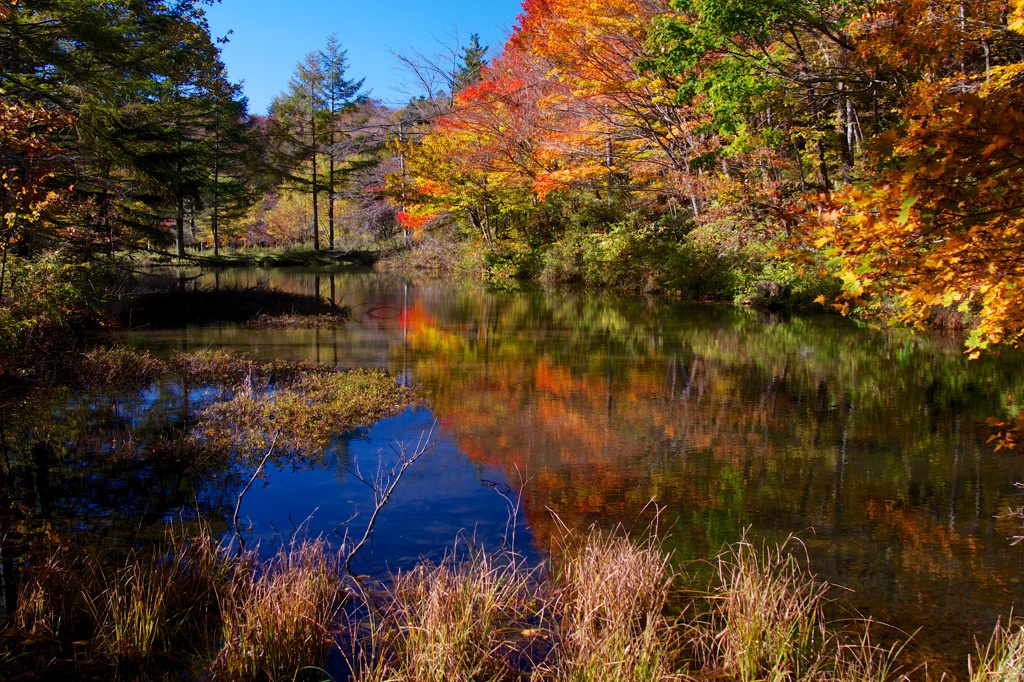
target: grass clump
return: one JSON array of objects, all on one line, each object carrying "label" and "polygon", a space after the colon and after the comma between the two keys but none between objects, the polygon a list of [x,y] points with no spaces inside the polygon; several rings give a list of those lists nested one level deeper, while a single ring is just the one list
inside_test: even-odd
[{"label": "grass clump", "polygon": [[327,328],[340,326],[350,319],[350,312],[343,313],[308,315],[293,315],[289,314],[275,315],[260,314],[251,320],[245,322],[243,326],[250,329],[294,329],[317,328]]},{"label": "grass clump", "polygon": [[979,646],[978,662],[976,666],[971,661],[970,674],[970,682],[1018,682],[1024,678],[1024,628],[1019,626],[1014,630],[1011,624],[1005,626],[998,622],[989,641],[984,647]]},{"label": "grass clump", "polygon": [[338,611],[348,595],[341,582],[340,559],[321,539],[297,542],[265,561],[254,549],[232,554],[226,545],[214,539],[208,528],[204,526],[188,537],[178,529],[169,529],[164,543],[148,550],[135,550],[119,561],[109,562],[94,550],[80,552],[60,551],[28,573],[13,624],[22,637],[21,652],[32,651],[51,674],[62,668],[73,670],[86,661],[111,667],[116,678],[158,678],[166,675],[168,664],[180,674],[236,680],[298,679],[309,667],[322,665],[336,641]]},{"label": "grass clump", "polygon": [[29,570],[13,620],[16,628],[31,641],[48,645],[47,650],[60,655],[79,648],[85,645],[92,659],[136,671],[160,655],[180,654],[184,648],[200,647],[218,616],[217,597],[231,571],[231,561],[225,549],[214,539],[205,524],[191,537],[174,527],[167,531],[164,542],[147,550],[135,549],[119,560],[110,561],[95,550],[74,552],[62,549]]},{"label": "grass clump", "polygon": [[798,679],[813,677],[822,665],[828,636],[823,611],[829,587],[804,571],[792,553],[784,546],[756,548],[744,539],[716,559],[719,585],[712,597],[712,609],[703,633],[709,665],[729,671],[740,681]]},{"label": "grass clump", "polygon": [[167,362],[157,358],[147,351],[140,352],[124,346],[97,347],[82,354],[76,366],[76,380],[87,386],[112,390],[124,390],[147,386],[167,376],[170,367]]},{"label": "grass clump", "polygon": [[250,455],[265,452],[273,443],[283,456],[313,456],[324,448],[334,436],[394,414],[414,400],[413,389],[398,384],[393,376],[383,370],[362,370],[299,372],[292,376],[282,376],[272,385],[251,379],[243,384],[230,399],[210,406],[202,414],[194,437],[206,448],[238,451]]},{"label": "grass clump", "polygon": [[631,681],[679,679],[679,639],[674,622],[665,615],[670,585],[675,576],[669,568],[669,559],[653,539],[640,544],[623,537],[594,532],[583,540],[567,542],[552,571],[546,575],[527,567],[514,556],[473,552],[461,562],[452,554],[439,564],[425,564],[395,578],[394,586],[384,593],[380,612],[371,612],[351,627],[353,678],[359,682],[469,680]]},{"label": "grass clump", "polygon": [[820,680],[880,682],[907,679],[895,661],[907,642],[899,642],[887,647],[872,642],[871,621],[855,618],[843,624],[827,620],[825,613],[831,586],[816,579],[799,560],[794,537],[774,547],[767,544],[757,547],[745,537],[719,555],[714,562],[717,584],[704,599],[707,605],[705,616],[692,624],[690,629],[695,658],[702,677],[722,677],[739,682]]},{"label": "grass clump", "polygon": [[[0,660],[53,673],[55,660],[76,673],[85,662],[108,666],[116,677],[159,677],[168,660],[179,666],[177,674],[205,679],[254,680],[297,679],[321,675],[330,660],[346,660],[353,682],[476,680],[492,682],[528,679],[538,682],[666,682],[676,680],[806,682],[899,682],[914,674],[898,664],[905,644],[882,645],[873,640],[871,621],[827,619],[829,586],[806,571],[793,544],[756,546],[744,539],[714,559],[714,585],[706,591],[690,590],[657,541],[598,532],[563,538],[547,569],[527,567],[517,555],[470,549],[394,576],[388,586],[372,591],[344,571],[347,547],[334,551],[322,540],[295,542],[267,560],[253,550],[231,552],[203,529],[189,540],[179,533],[158,549],[134,551],[116,563],[104,562],[93,553],[57,552],[29,573],[14,623],[24,644],[0,653]],[[971,682],[1019,681],[1024,673],[1024,629],[998,626],[969,669]]]},{"label": "grass clump", "polygon": [[551,611],[558,614],[554,628],[558,644],[554,652],[552,669],[548,674],[553,680],[631,682],[677,679],[675,671],[679,663],[678,629],[666,615],[667,601],[675,576],[669,567],[669,558],[653,538],[637,544],[622,536],[605,534],[595,530],[583,542],[571,542],[557,561],[553,577],[557,595]]},{"label": "grass clump", "polygon": [[379,617],[368,616],[364,622],[353,625],[353,638],[357,644],[354,679],[360,682],[381,682],[398,679],[437,682],[448,680],[493,680],[514,679],[524,665],[524,644],[529,644],[531,615],[536,620],[535,572],[526,569],[512,556],[495,557],[475,551],[468,560],[460,561],[452,554],[438,564],[426,563],[396,577],[393,585],[384,596],[385,607]]},{"label": "grass clump", "polygon": [[86,582],[88,564],[81,557],[59,548],[29,570],[22,581],[21,596],[12,619],[16,629],[33,640],[42,640],[56,642],[81,640],[91,636],[94,629],[93,619],[88,610]]},{"label": "grass clump", "polygon": [[222,647],[211,668],[215,677],[236,680],[261,680],[298,679],[302,673],[322,665],[335,643],[337,613],[347,597],[342,585],[341,556],[330,550],[323,540],[314,540],[283,549],[268,562],[260,562],[254,552],[245,553],[237,561],[231,580],[220,602]]}]

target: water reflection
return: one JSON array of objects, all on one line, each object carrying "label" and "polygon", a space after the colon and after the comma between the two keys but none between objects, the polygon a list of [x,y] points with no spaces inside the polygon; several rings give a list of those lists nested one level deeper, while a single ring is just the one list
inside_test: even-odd
[{"label": "water reflection", "polygon": [[[1024,366],[1017,354],[968,363],[956,341],[867,331],[835,318],[775,318],[741,310],[591,294],[500,293],[436,284],[411,286],[401,280],[365,273],[224,272],[219,283],[253,283],[262,277],[283,290],[325,295],[365,313],[339,330],[254,331],[228,327],[136,334],[137,342],[155,349],[229,347],[263,358],[313,359],[348,366],[384,367],[407,376],[424,388],[442,428],[441,469],[422,472],[378,534],[375,561],[404,563],[449,545],[456,530],[486,525],[492,538],[504,508],[479,489],[479,478],[525,479],[524,510],[536,548],[546,547],[555,531],[554,513],[570,527],[646,523],[643,509],[652,498],[665,509],[660,527],[681,559],[705,557],[750,526],[756,535],[776,539],[798,531],[820,576],[853,589],[848,601],[866,613],[912,632],[922,626],[918,642],[962,666],[975,634],[986,638],[995,620],[1021,599],[1020,552],[1005,540],[1016,530],[994,518],[1009,506],[1020,506],[1011,483],[1024,479],[1024,462],[985,446],[987,416],[1008,414],[1024,388]],[[306,513],[291,500],[351,500],[352,484],[320,471],[311,487],[268,489],[246,501],[249,515],[280,518],[287,508],[294,519]],[[414,440],[427,415],[413,412],[381,426],[381,434]],[[347,446],[374,455],[384,435]],[[326,528],[343,514],[340,507],[324,515]]]}]

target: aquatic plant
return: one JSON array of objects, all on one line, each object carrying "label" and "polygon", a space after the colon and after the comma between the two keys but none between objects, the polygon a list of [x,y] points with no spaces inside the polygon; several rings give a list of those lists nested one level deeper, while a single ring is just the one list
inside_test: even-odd
[{"label": "aquatic plant", "polygon": [[786,545],[756,548],[745,538],[716,558],[718,585],[711,597],[711,614],[700,630],[707,664],[731,671],[743,682],[767,679],[797,679],[814,676],[823,664],[828,634],[823,613],[828,587],[804,571]]},{"label": "aquatic plant", "polygon": [[622,535],[609,534],[593,529],[583,540],[570,536],[554,565],[555,600],[551,607],[556,643],[549,674],[555,680],[626,682],[677,679],[676,669],[683,667],[679,657],[679,628],[666,615],[666,605],[676,576],[670,568],[670,559],[654,536],[637,543]]},{"label": "aquatic plant", "polygon": [[414,392],[408,387],[400,386],[393,376],[381,370],[297,372],[294,377],[279,377],[275,383],[258,385],[251,377],[238,388],[230,399],[213,404],[202,413],[193,437],[206,447],[250,455],[265,452],[272,442],[276,441],[278,452],[292,456],[313,456],[329,443],[334,436],[394,414],[414,400]]},{"label": "aquatic plant", "polygon": [[1018,626],[1014,629],[1011,622],[1004,626],[1000,621],[995,627],[989,642],[983,646],[979,645],[977,666],[971,660],[970,673],[970,682],[1014,682],[1024,679],[1024,628]]},{"label": "aquatic plant", "polygon": [[[546,567],[529,567],[515,554],[465,547],[393,577],[388,586],[369,592],[344,567],[352,545],[332,550],[323,539],[296,540],[265,560],[254,549],[231,551],[202,526],[186,532],[179,525],[160,547],[135,551],[116,563],[105,562],[98,551],[57,552],[30,571],[13,624],[22,639],[12,648],[13,632],[5,632],[5,665],[69,672],[84,664],[109,666],[117,676],[152,677],[159,661],[173,661],[184,674],[234,680],[296,679],[321,676],[328,661],[342,655],[355,682],[531,679],[539,682],[715,680],[801,682],[901,682],[924,668],[902,668],[906,640],[876,637],[877,624],[861,619],[830,620],[826,616],[829,586],[815,579],[801,563],[798,542],[758,546],[744,539],[714,558],[714,583],[709,591],[692,589],[654,538],[630,539],[621,533],[566,534]],[[1020,680],[1024,666],[1024,630],[999,625],[971,665],[970,682]]]},{"label": "aquatic plant", "polygon": [[14,626],[28,637],[56,641],[72,641],[91,636],[95,626],[87,610],[86,596],[89,590],[86,585],[89,575],[85,557],[59,547],[27,571],[21,585],[21,594],[12,618]]}]

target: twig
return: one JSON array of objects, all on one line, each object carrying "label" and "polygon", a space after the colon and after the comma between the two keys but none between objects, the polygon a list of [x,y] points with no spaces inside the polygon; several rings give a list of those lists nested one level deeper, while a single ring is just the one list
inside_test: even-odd
[{"label": "twig", "polygon": [[506,503],[509,509],[509,514],[506,520],[504,543],[512,554],[516,555],[516,534],[520,510],[525,486],[529,479],[525,479],[521,470],[515,465],[520,482],[514,501],[511,496],[512,488],[506,484],[484,479],[480,482],[486,487],[493,489]]},{"label": "twig", "polygon": [[245,548],[245,541],[240,532],[239,527],[239,519],[240,509],[244,496],[258,477],[266,463],[272,455],[275,449],[279,433],[275,433],[270,446],[267,452],[253,474],[250,480],[239,494],[236,503],[233,516],[233,525],[235,534],[239,541],[239,553]]},{"label": "twig", "polygon": [[372,607],[372,601],[364,584],[351,570],[351,562],[363,547],[369,542],[379,515],[390,499],[406,470],[427,452],[432,443],[432,437],[436,424],[436,420],[426,434],[422,434],[412,455],[408,455],[403,444],[399,444],[396,450],[400,460],[386,472],[382,462],[377,476],[372,484],[359,476],[359,480],[371,486],[374,492],[374,509],[368,521],[362,537],[354,544],[345,561],[345,571],[364,595],[364,601]]}]

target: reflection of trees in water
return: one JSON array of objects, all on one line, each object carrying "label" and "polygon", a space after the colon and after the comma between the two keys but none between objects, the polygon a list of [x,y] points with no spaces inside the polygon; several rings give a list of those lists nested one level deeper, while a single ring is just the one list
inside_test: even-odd
[{"label": "reflection of trees in water", "polygon": [[111,556],[120,556],[135,543],[162,538],[164,521],[200,516],[210,521],[215,532],[224,526],[220,511],[230,502],[238,485],[238,474],[221,459],[194,460],[180,445],[193,416],[197,396],[173,385],[134,394],[112,397],[77,395],[58,389],[37,394],[6,411],[5,419],[0,421],[0,448],[3,452],[2,503],[0,507],[0,553],[5,606],[8,612],[16,597],[16,567],[40,559],[39,555],[71,544],[90,545]]},{"label": "reflection of trees in water", "polygon": [[[548,508],[572,525],[631,523],[650,498],[666,506],[674,537],[670,541],[684,558],[705,557],[749,525],[771,537],[806,530],[816,567],[830,578],[859,590],[855,603],[914,627],[939,613],[985,631],[991,618],[1021,595],[1013,560],[992,517],[1004,507],[1010,483],[1021,476],[1016,462],[985,447],[985,417],[1004,411],[1004,398],[1024,389],[1024,373],[1018,357],[967,363],[957,343],[898,333],[869,333],[832,318],[767,319],[746,311],[572,296],[512,296],[423,290],[411,305],[407,346],[416,380],[426,387],[433,408],[467,455],[479,463],[528,472],[525,507],[539,545],[545,546],[554,532]],[[960,636],[958,646],[968,648],[971,638]]]}]

